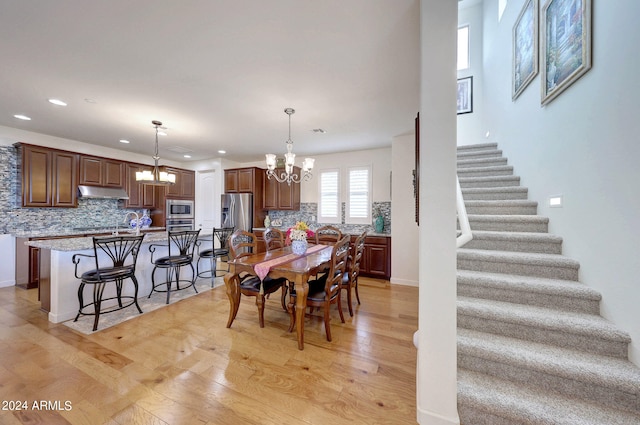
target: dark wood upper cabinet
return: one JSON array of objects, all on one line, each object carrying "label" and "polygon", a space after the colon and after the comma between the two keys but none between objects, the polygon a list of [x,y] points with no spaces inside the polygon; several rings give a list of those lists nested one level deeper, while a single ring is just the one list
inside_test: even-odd
[{"label": "dark wood upper cabinet", "polygon": [[129,199],[125,201],[124,206],[126,208],[138,208],[153,209],[156,205],[155,191],[153,186],[142,184],[136,181],[136,172],[141,171],[146,168],[139,164],[127,163],[125,166],[126,182],[125,189],[129,197]]},{"label": "dark wood upper cabinet", "polygon": [[185,170],[166,167],[166,171],[176,175],[176,183],[173,185],[166,186],[166,198],[195,198],[195,172],[190,170]]},{"label": "dark wood upper cabinet", "polygon": [[[293,183],[290,185],[278,182],[275,178],[270,179],[265,176],[264,179],[263,202],[263,208],[266,210],[300,210],[300,184]],[[294,172],[300,176],[300,167],[294,167]],[[278,175],[284,171],[284,169],[276,169]]]},{"label": "dark wood upper cabinet", "polygon": [[77,207],[78,163],[78,155],[72,152],[60,151],[43,147],[27,145],[20,145],[22,181],[22,207]]},{"label": "dark wood upper cabinet", "polygon": [[263,208],[263,181],[265,177],[265,170],[257,167],[245,167],[247,168],[228,169],[224,171],[224,183],[225,193],[253,193],[253,227],[262,227],[264,224],[265,212]]},{"label": "dark wood upper cabinet", "polygon": [[117,160],[80,155],[80,167],[79,184],[84,185],[125,188],[125,163]]}]

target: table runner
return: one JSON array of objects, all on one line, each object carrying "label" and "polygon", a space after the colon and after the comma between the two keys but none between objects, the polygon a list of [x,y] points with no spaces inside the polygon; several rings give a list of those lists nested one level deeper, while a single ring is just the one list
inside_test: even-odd
[{"label": "table runner", "polygon": [[302,257],[307,256],[313,253],[321,250],[328,247],[326,245],[314,245],[309,247],[303,255],[299,255],[291,253],[286,255],[262,262],[254,265],[254,270],[262,282],[272,267],[286,263]]}]

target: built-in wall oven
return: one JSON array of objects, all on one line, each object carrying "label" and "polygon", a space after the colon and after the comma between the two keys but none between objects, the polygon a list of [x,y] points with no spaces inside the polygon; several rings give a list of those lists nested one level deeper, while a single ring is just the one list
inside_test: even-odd
[{"label": "built-in wall oven", "polygon": [[195,230],[194,205],[194,200],[186,200],[168,199],[166,202],[166,227],[167,231]]}]

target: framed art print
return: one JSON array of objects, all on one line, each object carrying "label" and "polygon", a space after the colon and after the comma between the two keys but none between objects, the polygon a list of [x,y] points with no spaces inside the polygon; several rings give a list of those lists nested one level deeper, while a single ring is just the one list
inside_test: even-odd
[{"label": "framed art print", "polygon": [[472,100],[473,90],[473,76],[457,79],[457,114],[459,115],[473,112],[473,104]]},{"label": "framed art print", "polygon": [[525,3],[513,28],[512,90],[512,100],[516,99],[534,78],[538,72],[538,0],[528,0]]},{"label": "framed art print", "polygon": [[544,7],[542,13],[542,45],[541,54],[542,58],[541,69],[542,76],[541,83],[542,90],[541,97],[541,104],[545,105],[555,98],[588,71],[591,67],[591,0],[549,0]]}]

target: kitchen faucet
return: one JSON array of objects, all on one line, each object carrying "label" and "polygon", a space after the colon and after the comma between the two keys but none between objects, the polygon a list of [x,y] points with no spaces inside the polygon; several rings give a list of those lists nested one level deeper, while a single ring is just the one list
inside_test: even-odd
[{"label": "kitchen faucet", "polygon": [[124,218],[124,222],[128,224],[129,224],[128,219],[128,218],[131,214],[135,215],[136,219],[135,234],[136,236],[140,235],[140,230],[141,224],[140,217],[138,213],[134,211],[129,211],[131,212],[127,212]]}]

